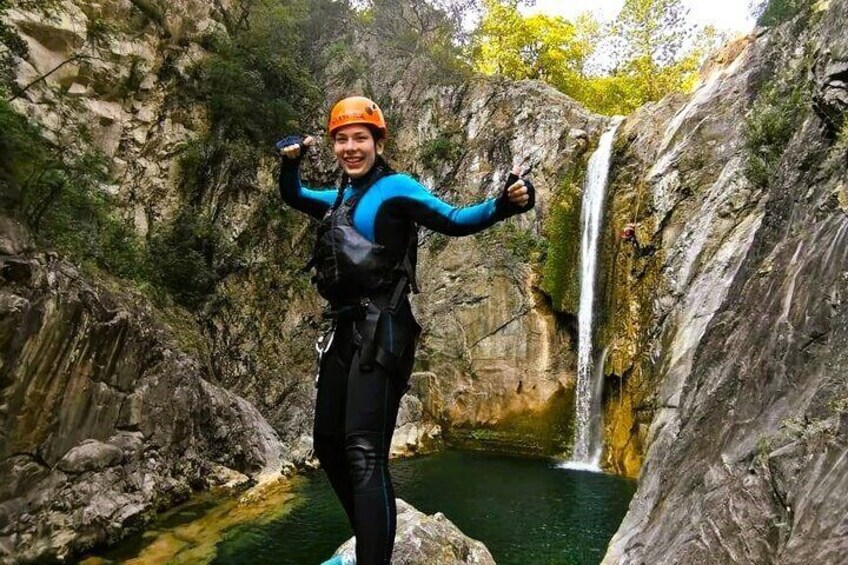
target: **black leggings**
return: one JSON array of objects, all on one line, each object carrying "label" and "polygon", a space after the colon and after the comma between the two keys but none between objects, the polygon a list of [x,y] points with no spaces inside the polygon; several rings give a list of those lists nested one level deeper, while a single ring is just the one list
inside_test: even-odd
[{"label": "black leggings", "polygon": [[360,370],[357,336],[362,328],[362,321],[338,320],[333,342],[321,361],[314,427],[314,451],[344,508],[355,535],[357,565],[390,564],[396,528],[396,508],[394,492],[388,468],[388,456],[401,398],[408,385],[420,328],[412,315],[408,300],[404,296],[395,313],[384,311],[377,326],[376,344],[390,354],[382,357],[383,363],[374,363],[372,370]]}]

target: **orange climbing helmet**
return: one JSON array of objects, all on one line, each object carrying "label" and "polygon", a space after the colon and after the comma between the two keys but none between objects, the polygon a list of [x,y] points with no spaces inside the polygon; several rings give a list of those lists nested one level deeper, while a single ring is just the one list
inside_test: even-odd
[{"label": "orange climbing helmet", "polygon": [[335,103],[331,111],[328,128],[331,139],[335,132],[342,127],[353,124],[363,124],[377,129],[384,138],[387,134],[387,126],[382,111],[376,103],[367,97],[359,96],[352,96]]}]

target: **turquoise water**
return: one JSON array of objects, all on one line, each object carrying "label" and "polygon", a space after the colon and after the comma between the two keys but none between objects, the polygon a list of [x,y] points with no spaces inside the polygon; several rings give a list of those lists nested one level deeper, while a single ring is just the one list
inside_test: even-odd
[{"label": "turquoise water", "polygon": [[[634,481],[615,476],[559,469],[550,461],[471,452],[448,451],[434,456],[392,462],[391,467],[397,495],[428,515],[441,511],[466,534],[485,543],[499,565],[524,564],[595,564],[600,562],[609,541],[623,518],[636,486]],[[323,474],[318,473],[303,486],[304,503],[282,518],[262,525],[248,524],[230,530],[218,545],[213,563],[219,565],[245,564],[306,565],[317,564],[330,556],[337,547],[351,535],[344,514]]]}]

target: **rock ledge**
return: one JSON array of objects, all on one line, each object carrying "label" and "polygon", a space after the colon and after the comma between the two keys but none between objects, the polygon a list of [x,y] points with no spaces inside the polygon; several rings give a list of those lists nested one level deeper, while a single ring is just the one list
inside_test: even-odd
[{"label": "rock ledge", "polygon": [[[397,499],[397,530],[392,561],[393,565],[455,565],[466,564],[495,565],[494,558],[482,542],[469,538],[440,512],[429,517],[401,499]],[[338,548],[335,555],[355,556],[355,538],[351,538]]]}]

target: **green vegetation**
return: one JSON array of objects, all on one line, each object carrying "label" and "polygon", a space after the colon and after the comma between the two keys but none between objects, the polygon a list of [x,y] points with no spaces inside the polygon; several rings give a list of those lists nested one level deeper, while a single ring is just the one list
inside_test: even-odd
[{"label": "green vegetation", "polygon": [[[190,71],[188,80],[175,84],[176,102],[189,110],[202,106],[211,123],[207,133],[185,146],[179,161],[184,205],[175,219],[152,227],[148,242],[139,237],[128,214],[111,194],[112,179],[108,160],[92,147],[94,142],[83,127],[67,126],[50,136],[11,109],[8,96],[19,96],[45,78],[40,77],[22,89],[12,83],[15,58],[27,55],[26,46],[13,28],[0,24],[0,199],[4,212],[24,222],[43,243],[83,265],[133,280],[162,298],[164,290],[182,305],[199,308],[223,276],[241,267],[246,259],[224,235],[217,220],[217,203],[236,193],[255,193],[260,160],[280,134],[301,129],[301,119],[315,114],[321,96],[311,72],[309,50],[320,29],[348,9],[333,2],[255,0],[237,4],[238,15],[223,13],[228,31],[204,38],[211,55]],[[251,222],[259,233],[288,235],[288,216],[275,212],[276,202],[263,202]],[[88,27],[86,44],[79,57],[86,57],[107,38],[111,28],[101,19],[93,19]],[[161,25],[167,6],[158,0],[137,0],[133,6]],[[133,59],[129,77],[114,88],[129,92],[137,88],[143,74]],[[18,1],[17,5],[38,10],[51,5],[51,0]],[[60,146],[50,139],[75,138],[74,146]],[[10,8],[8,1],[0,0],[0,16]]]},{"label": "green vegetation", "polygon": [[[504,75],[514,79],[534,79],[543,80],[597,112],[608,114],[627,114],[647,102],[658,100],[670,92],[687,92],[694,85],[700,63],[705,55],[720,39],[711,27],[697,32],[687,22],[687,11],[680,0],[627,0],[611,26],[604,28],[589,15],[584,15],[573,21],[542,15],[524,16],[519,13],[519,0],[484,0],[482,21],[475,34],[472,57],[476,69],[484,73]],[[592,58],[601,49],[610,49],[611,62],[606,69],[593,68]],[[683,45],[695,34],[694,47],[686,50]]]},{"label": "green vegetation", "polygon": [[154,283],[167,290],[180,304],[191,307],[198,307],[213,291],[219,279],[218,269],[225,270],[226,259],[233,260],[235,256],[235,251],[206,211],[190,206],[181,209],[180,215],[154,232],[150,241],[150,251]]},{"label": "green vegetation", "polygon": [[814,4],[814,0],[763,0],[755,7],[755,11],[758,15],[757,24],[761,26],[771,27],[782,24],[811,9]]},{"label": "green vegetation", "polygon": [[0,100],[0,201],[3,209],[24,222],[49,245],[75,258],[85,265],[96,266],[119,276],[140,279],[145,278],[147,270],[144,246],[129,223],[117,212],[113,198],[102,188],[109,180],[107,163],[101,154],[92,150],[76,154],[52,143],[43,137],[40,129],[12,110],[6,101]]},{"label": "green vegetation", "polygon": [[753,106],[746,120],[744,133],[745,137],[746,159],[745,173],[748,179],[755,187],[767,188],[775,179],[780,161],[792,137],[805,114],[807,100],[802,86],[784,87],[777,82],[766,86]]},{"label": "green vegetation", "polygon": [[193,205],[201,204],[210,194],[222,192],[228,195],[255,191],[258,164],[263,154],[267,154],[274,141],[286,132],[299,131],[307,125],[302,118],[317,114],[321,94],[311,73],[307,56],[308,43],[316,39],[318,18],[328,17],[327,25],[333,18],[322,9],[330,5],[328,1],[313,10],[305,0],[286,1],[256,0],[242,5],[243,13],[237,18],[233,15],[224,15],[227,31],[206,36],[202,44],[211,54],[190,70],[189,79],[179,87],[179,102],[188,107],[199,106],[204,108],[210,122],[207,135],[186,147],[181,161],[183,196]]},{"label": "green vegetation", "polygon": [[[107,188],[111,182],[108,162],[100,152],[93,149],[90,134],[84,127],[72,128],[63,125],[48,138],[37,125],[14,111],[9,102],[23,94],[66,63],[85,59],[90,56],[89,50],[108,40],[111,29],[105,22],[96,20],[87,27],[85,43],[68,59],[21,88],[12,80],[16,57],[25,57],[28,52],[26,45],[14,28],[0,22],[0,203],[4,212],[23,222],[48,246],[76,259],[83,267],[101,269],[121,277],[143,280],[148,279],[149,267],[145,246],[126,217],[121,213]],[[16,2],[0,0],[0,18],[14,5],[22,9],[42,11],[46,17],[55,4],[52,0],[20,0]],[[75,146],[64,146],[50,139],[77,139]]]},{"label": "green vegetation", "polygon": [[163,29],[165,27],[166,7],[164,0],[130,0],[134,7],[149,21],[153,22]]},{"label": "green vegetation", "polygon": [[461,156],[463,145],[459,132],[443,132],[438,136],[422,145],[419,151],[419,162],[427,169],[434,171],[438,171],[444,163],[452,163]]},{"label": "green vegetation", "polygon": [[29,51],[26,43],[16,32],[13,27],[6,23],[5,17],[12,4],[12,0],[0,0],[0,97],[6,98],[9,87],[13,81],[13,76],[15,61],[15,57],[25,57]]},{"label": "green vegetation", "polygon": [[[824,165],[824,169],[829,175],[833,175],[848,163],[848,118],[846,118],[837,134],[835,142]],[[848,208],[848,189],[843,189],[839,192],[840,196],[840,204],[844,209]]]},{"label": "green vegetation", "polygon": [[535,235],[531,229],[524,228],[514,221],[499,223],[488,229],[478,233],[473,237],[482,245],[486,256],[506,265],[512,270],[518,269],[526,265],[534,266],[542,263],[547,252],[547,241]]},{"label": "green vegetation", "polygon": [[484,0],[484,14],[479,27],[476,31],[473,56],[476,69],[487,74],[499,74],[518,79],[525,78],[543,80],[575,98],[580,97],[584,81],[583,70],[593,50],[593,44],[599,37],[599,25],[587,15],[573,23],[562,18],[543,15],[522,16],[518,10],[518,1]]},{"label": "green vegetation", "polygon": [[372,40],[381,52],[402,64],[414,63],[424,77],[437,84],[450,84],[458,82],[469,76],[470,67],[462,55],[467,39],[463,26],[465,16],[476,8],[478,0],[371,0],[359,3],[362,8],[357,12],[356,21],[359,32]]},{"label": "green vegetation", "polygon": [[579,259],[581,230],[580,219],[582,204],[582,188],[585,171],[585,163],[575,163],[566,173],[551,201],[548,217],[544,226],[544,232],[549,244],[543,269],[543,276],[540,288],[551,297],[553,307],[558,311],[577,312],[579,295]]}]

